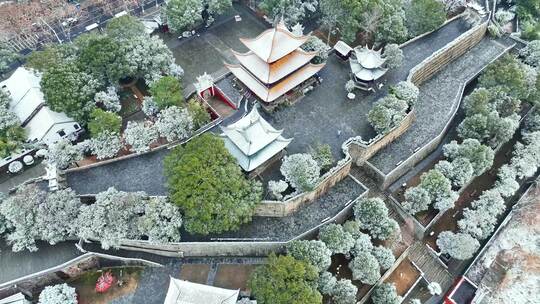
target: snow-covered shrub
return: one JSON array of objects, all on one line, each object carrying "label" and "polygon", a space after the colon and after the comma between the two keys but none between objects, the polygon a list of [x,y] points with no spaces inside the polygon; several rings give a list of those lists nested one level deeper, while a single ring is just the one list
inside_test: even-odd
[{"label": "snow-covered shrub", "polygon": [[372,254],[377,260],[382,269],[385,270],[389,269],[394,263],[395,261],[395,257],[390,249],[387,248],[380,245],[376,247],[373,247],[371,252]]},{"label": "snow-covered shrub", "polygon": [[77,296],[75,288],[71,287],[65,283],[64,284],[60,284],[46,287],[40,292],[38,304],[78,304]]},{"label": "snow-covered shrub", "polygon": [[157,115],[157,119],[155,125],[161,136],[166,138],[170,142],[181,139],[187,138],[191,133],[193,129],[193,120],[187,109],[183,109],[176,106],[172,106],[163,110]]},{"label": "snow-covered shrub", "polygon": [[398,296],[394,283],[383,283],[375,287],[371,296],[371,301],[372,299],[373,304],[399,304],[401,301],[401,297]]},{"label": "snow-covered shrub", "polygon": [[395,220],[388,217],[388,209],[381,198],[369,198],[358,201],[353,208],[355,219],[359,222],[361,230],[362,229],[368,230],[372,237],[383,240],[399,232],[399,226]]},{"label": "snow-covered shrub", "polygon": [[510,197],[516,193],[519,188],[519,184],[516,180],[516,170],[511,166],[505,164],[498,170],[497,180],[495,184],[495,189],[500,193],[502,197],[506,198]]},{"label": "snow-covered shrub", "polygon": [[495,228],[497,222],[497,218],[505,209],[505,203],[499,192],[493,189],[485,191],[477,200],[473,202],[471,208],[465,208],[463,214],[463,218],[457,222],[461,232],[466,233],[479,240],[485,239],[489,237]]},{"label": "snow-covered shrub", "polygon": [[104,131],[97,136],[82,143],[81,144],[100,160],[115,157],[122,148],[123,147],[120,136],[114,133],[108,131]]},{"label": "snow-covered shrub", "polygon": [[319,276],[318,284],[318,288],[321,293],[325,295],[331,295],[334,289],[337,282],[336,278],[330,272],[326,271],[323,271]]},{"label": "snow-covered shrub", "polygon": [[137,226],[140,234],[148,236],[148,240],[153,243],[179,242],[180,238],[180,229],[182,225],[182,216],[178,207],[167,200],[167,198],[159,197],[148,199],[144,205],[144,213],[138,220]]},{"label": "snow-covered shrub", "polygon": [[312,59],[312,62],[316,64],[323,63],[328,57],[328,53],[331,49],[330,47],[319,38],[315,36],[310,36],[310,37],[307,42],[302,45],[301,48],[306,51],[311,52],[316,52],[317,55]]},{"label": "snow-covered shrub", "polygon": [[454,13],[460,9],[464,8],[466,6],[467,2],[467,0],[441,0],[441,1],[445,6],[445,10],[449,13]]},{"label": "snow-covered shrub", "polygon": [[281,166],[280,170],[286,181],[299,192],[311,191],[316,185],[319,180],[320,174],[320,167],[310,154],[294,154],[289,156],[285,156]]},{"label": "snow-covered shrub", "polygon": [[342,225],[344,230],[349,233],[350,233],[353,238],[356,239],[362,235],[363,234],[360,230],[360,224],[355,220],[348,220]]},{"label": "snow-covered shrub", "polygon": [[368,114],[368,120],[374,129],[380,134],[384,134],[389,132],[393,128],[401,122],[405,116],[409,107],[406,101],[399,99],[393,95],[387,95],[377,101]]},{"label": "snow-covered shrub", "polygon": [[540,68],[540,40],[535,40],[530,42],[529,42],[527,46],[521,50],[520,51],[520,55],[523,59],[524,62],[529,65],[538,68],[536,69]]},{"label": "snow-covered shrub", "polygon": [[350,250],[354,245],[355,241],[349,233],[345,232],[342,226],[337,224],[332,223],[322,227],[319,233],[319,238],[334,255],[339,253],[344,254],[348,254]]},{"label": "snow-covered shrub", "polygon": [[486,170],[492,166],[494,157],[494,151],[490,147],[483,145],[476,139],[469,139],[462,140],[464,141],[459,145],[456,141],[453,141],[443,147],[444,154],[448,159],[453,160],[460,157],[468,159],[472,166],[474,170],[473,175],[477,176],[481,174]]},{"label": "snow-covered shrub", "polygon": [[156,127],[152,124],[148,122],[141,122],[129,121],[126,128],[124,132],[124,139],[125,143],[131,146],[129,150],[137,153],[141,153],[146,152],[150,150],[150,145],[158,139],[158,131]]},{"label": "snow-covered shrub", "polygon": [[516,14],[512,12],[507,10],[502,9],[498,9],[495,14],[495,18],[497,21],[498,22],[503,25],[509,22],[514,19],[515,15]]},{"label": "snow-covered shrub", "polygon": [[67,140],[63,139],[54,144],[48,147],[47,159],[49,163],[55,165],[59,169],[65,169],[71,164],[77,161],[82,160],[83,156],[79,148]]},{"label": "snow-covered shrub", "polygon": [[146,116],[151,117],[155,116],[159,112],[159,108],[151,96],[146,96],[143,98],[142,109],[143,112]]},{"label": "snow-covered shrub", "polygon": [[288,188],[288,186],[287,182],[282,180],[276,181],[271,180],[268,184],[268,191],[272,197],[276,199],[281,200],[283,197],[282,193]]},{"label": "snow-covered shrub", "polygon": [[319,272],[323,272],[329,267],[331,263],[331,259],[332,251],[328,249],[324,242],[317,240],[300,240],[298,241],[294,241],[287,245],[287,254],[292,256],[298,260],[303,260],[316,267]]},{"label": "snow-covered shrub", "polygon": [[393,87],[391,89],[391,93],[393,94],[399,99],[406,101],[409,106],[413,106],[417,101],[419,93],[419,89],[411,82],[407,81],[401,81]]},{"label": "snow-covered shrub", "polygon": [[470,235],[463,233],[458,233],[456,234],[450,231],[444,231],[440,233],[436,242],[442,254],[449,254],[453,258],[460,260],[465,260],[473,257],[475,252],[477,251],[480,245],[478,241]]},{"label": "snow-covered shrub", "polygon": [[425,189],[421,187],[412,187],[407,189],[405,193],[405,200],[402,204],[403,208],[410,214],[413,215],[419,212],[423,211],[428,210],[431,200],[429,193]]},{"label": "snow-covered shrub", "polygon": [[380,271],[380,266],[377,260],[371,253],[367,252],[360,252],[355,256],[349,264],[349,268],[352,272],[352,276],[354,280],[358,280],[365,284],[372,285],[376,283],[381,276]]},{"label": "snow-covered shrub", "polygon": [[345,88],[348,93],[352,93],[354,90],[356,86],[354,81],[352,79],[348,80],[345,84]]},{"label": "snow-covered shrub", "polygon": [[371,241],[371,237],[369,235],[362,233],[361,232],[355,240],[353,248],[351,250],[352,255],[355,256],[362,252],[371,252],[373,248],[373,245]]},{"label": "snow-covered shrub", "polygon": [[339,279],[341,280],[337,281],[332,292],[332,297],[333,303],[338,304],[356,304],[356,295],[358,290],[356,286],[352,284],[351,280],[343,279]]},{"label": "snow-covered shrub", "polygon": [[321,144],[317,143],[314,148],[310,146],[309,151],[309,153],[318,164],[319,165],[321,169],[326,170],[330,168],[334,162],[335,161],[332,152],[330,145],[326,144]]},{"label": "snow-covered shrub", "polygon": [[74,191],[69,188],[49,193],[46,198],[44,203],[37,206],[36,215],[36,227],[39,231],[40,239],[48,242],[53,245],[57,243],[65,240],[69,237],[75,235],[76,231],[75,219],[77,218],[82,203]]},{"label": "snow-covered shrub", "polygon": [[403,52],[399,46],[399,45],[393,43],[391,44],[386,45],[383,53],[383,57],[388,68],[393,69],[397,68],[401,66],[404,58]]},{"label": "snow-covered shrub", "polygon": [[440,295],[442,293],[442,289],[440,285],[436,282],[430,282],[427,287],[431,295]]},{"label": "snow-covered shrub", "polygon": [[455,203],[459,197],[458,193],[454,191],[451,191],[440,197],[439,198],[434,204],[434,207],[440,211],[445,211],[449,209],[453,208]]},{"label": "snow-covered shrub", "polygon": [[106,91],[101,91],[96,93],[94,97],[94,101],[99,105],[103,106],[107,111],[116,112],[120,111],[121,107],[120,101],[119,97],[117,93],[117,89],[113,86],[109,86]]}]

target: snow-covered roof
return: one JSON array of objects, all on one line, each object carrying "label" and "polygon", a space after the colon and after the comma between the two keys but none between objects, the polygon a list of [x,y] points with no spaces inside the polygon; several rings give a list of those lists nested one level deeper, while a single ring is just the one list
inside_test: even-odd
[{"label": "snow-covered roof", "polygon": [[240,41],[261,59],[266,62],[269,63],[275,62],[298,48],[308,40],[309,36],[297,36],[290,32],[282,21],[274,28],[268,29],[255,38],[251,39],[244,38],[240,38]]},{"label": "snow-covered roof", "polygon": [[250,172],[271,158],[285,148],[293,139],[286,139],[281,136],[283,130],[277,130],[261,117],[256,107],[254,107],[249,114],[231,125],[221,128],[223,132],[222,136],[226,147],[233,156],[237,159],[239,164],[245,171]]},{"label": "snow-covered roof", "polygon": [[65,114],[52,111],[48,107],[44,106],[37,112],[33,118],[29,121],[25,127],[27,131],[27,135],[28,139],[33,140],[33,139],[42,140],[54,125],[65,123],[76,123],[73,119],[69,117]]},{"label": "snow-covered roof", "polygon": [[200,284],[190,282],[173,278],[171,277],[168,291],[165,299],[164,304],[235,304],[239,294],[239,290],[233,290],[221,288]]},{"label": "snow-covered roof", "polygon": [[280,80],[306,64],[313,58],[316,56],[316,52],[307,52],[300,49],[296,49],[287,55],[277,61],[270,64],[264,61],[252,51],[243,54],[233,51],[234,55],[240,63],[263,83],[268,84],[274,83]]},{"label": "snow-covered roof", "polygon": [[262,100],[266,102],[271,102],[275,100],[308,79],[321,70],[324,66],[324,64],[312,64],[310,63],[301,68],[270,88],[269,88],[264,85],[255,77],[240,65],[232,65],[226,64],[229,70],[245,85]]},{"label": "snow-covered roof", "polygon": [[371,69],[365,68],[355,60],[351,59],[349,62],[351,69],[352,72],[358,80],[369,81],[376,80],[383,76],[387,71],[387,69],[383,68],[377,68]]},{"label": "snow-covered roof", "polygon": [[334,49],[342,55],[345,56],[349,55],[349,54],[353,49],[352,47],[347,44],[343,41],[339,40],[334,46]]},{"label": "snow-covered roof", "polygon": [[17,293],[17,294],[10,296],[6,298],[0,299],[0,304],[26,304],[31,302],[27,301],[22,293]]},{"label": "snow-covered roof", "polygon": [[9,78],[2,82],[0,82],[0,87],[10,95],[11,99],[10,106],[10,110],[14,112],[22,122],[26,121],[45,101],[42,93],[40,89],[40,82],[41,78],[28,69],[21,67],[19,67]]},{"label": "snow-covered roof", "polygon": [[364,68],[369,69],[373,69],[382,67],[385,61],[381,54],[381,50],[376,51],[372,49],[370,49],[366,46],[367,47],[358,47],[354,48],[355,56],[356,54],[356,59]]}]

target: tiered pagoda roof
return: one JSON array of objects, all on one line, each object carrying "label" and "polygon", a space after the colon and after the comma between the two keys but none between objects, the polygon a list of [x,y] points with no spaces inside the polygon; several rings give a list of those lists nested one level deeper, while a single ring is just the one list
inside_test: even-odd
[{"label": "tiered pagoda roof", "polygon": [[316,56],[316,52],[307,52],[299,48],[310,38],[307,36],[297,36],[291,33],[286,27],[282,21],[275,28],[269,29],[253,39],[239,39],[250,51],[244,53],[232,52],[240,64],[226,64],[230,71],[256,95],[265,102],[270,102],[274,101],[318,72],[325,64],[314,64],[308,63]]},{"label": "tiered pagoda roof", "polygon": [[251,112],[241,119],[229,126],[221,127],[223,139],[226,147],[232,155],[236,158],[243,169],[248,172],[252,171],[285,148],[293,139],[286,139],[281,135],[284,130],[277,130],[268,123],[265,119],[261,117],[256,107],[254,107]]}]

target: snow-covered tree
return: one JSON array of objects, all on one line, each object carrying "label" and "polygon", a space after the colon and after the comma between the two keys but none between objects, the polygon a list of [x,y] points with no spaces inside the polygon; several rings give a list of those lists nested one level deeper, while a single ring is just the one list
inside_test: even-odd
[{"label": "snow-covered tree", "polygon": [[343,279],[339,279],[341,280],[337,281],[332,292],[332,297],[333,303],[338,304],[356,304],[356,295],[358,290],[356,286],[352,284],[351,280]]},{"label": "snow-covered tree", "polygon": [[48,242],[53,245],[61,241],[65,240],[69,237],[75,235],[76,231],[75,219],[77,218],[81,204],[81,202],[74,191],[69,188],[64,189],[49,193],[46,198],[45,201],[37,206],[35,227],[39,230],[40,238],[41,239]]},{"label": "snow-covered tree", "polygon": [[116,112],[120,111],[121,107],[119,96],[118,96],[116,88],[113,86],[109,86],[106,91],[101,91],[96,93],[94,97],[94,101],[99,105],[103,106],[107,111]]},{"label": "snow-covered tree", "polygon": [[453,208],[455,203],[459,197],[458,193],[454,191],[451,191],[440,197],[439,198],[434,204],[434,207],[440,211],[445,211],[449,209]]},{"label": "snow-covered tree", "polygon": [[331,49],[330,47],[319,38],[315,36],[310,36],[310,37],[307,42],[302,45],[301,48],[306,51],[311,52],[316,52],[317,54],[312,60],[313,63],[318,64],[323,63],[328,57],[328,53]]},{"label": "snow-covered tree", "polygon": [[517,174],[515,169],[511,166],[505,164],[498,170],[497,180],[495,184],[495,189],[500,193],[502,197],[506,198],[510,197],[516,193],[519,188],[519,184],[516,180],[516,176]]},{"label": "snow-covered tree", "polygon": [[525,63],[538,69],[540,69],[540,40],[536,40],[529,42],[527,46],[524,48],[520,50],[520,55]]},{"label": "snow-covered tree", "polygon": [[319,276],[318,285],[318,289],[322,294],[327,295],[331,295],[334,289],[337,282],[336,278],[330,272],[326,271],[323,271]]},{"label": "snow-covered tree", "polygon": [[144,214],[140,217],[139,217],[137,226],[140,234],[148,236],[148,240],[153,243],[178,242],[180,239],[180,229],[182,225],[182,217],[179,208],[175,205],[171,204],[165,197],[155,197],[147,200],[144,205]]},{"label": "snow-covered tree", "polygon": [[281,18],[283,18],[286,24],[291,25],[291,26],[297,23],[302,21],[308,14],[316,11],[318,2],[317,0],[263,0],[259,5],[262,11],[264,11],[272,20],[277,21]]},{"label": "snow-covered tree", "polygon": [[413,215],[419,212],[424,211],[428,209],[431,202],[430,194],[424,188],[420,187],[412,187],[407,189],[405,193],[405,199],[407,200],[402,203],[403,208],[410,214]]},{"label": "snow-covered tree", "polygon": [[368,115],[368,120],[377,133],[384,134],[388,132],[402,121],[406,114],[407,110],[409,106],[406,101],[399,99],[395,95],[390,94],[378,100],[369,112]]},{"label": "snow-covered tree", "polygon": [[20,121],[14,112],[10,111],[7,107],[0,106],[0,130],[4,130],[12,126],[15,126],[20,125]]},{"label": "snow-covered tree", "polygon": [[441,295],[442,293],[442,289],[439,283],[435,282],[430,282],[427,287],[431,295]]},{"label": "snow-covered tree", "polygon": [[449,254],[453,258],[460,260],[465,260],[473,257],[475,252],[477,251],[480,245],[478,241],[470,235],[463,233],[458,233],[456,234],[450,231],[444,231],[440,233],[436,242],[442,254]]},{"label": "snow-covered tree", "polygon": [[293,27],[292,25],[291,31],[294,35],[298,36],[302,36],[304,31],[304,26],[300,23],[296,23]]},{"label": "snow-covered tree", "polygon": [[298,260],[303,260],[309,263],[317,268],[321,272],[325,271],[329,267],[331,263],[331,259],[332,251],[328,249],[325,243],[321,241],[317,240],[300,240],[298,241],[294,241],[287,245],[287,253],[293,257]]},{"label": "snow-covered tree", "polygon": [[511,160],[511,166],[516,170],[516,175],[520,178],[527,178],[533,176],[540,166],[540,131],[536,131],[534,132],[523,132],[523,141],[515,144],[514,149],[514,154]]},{"label": "snow-covered tree", "polygon": [[310,146],[309,151],[309,153],[318,164],[319,165],[321,169],[325,170],[330,169],[335,160],[332,154],[332,151],[330,145],[326,144],[324,144],[316,143],[314,147]]},{"label": "snow-covered tree", "polygon": [[392,86],[391,92],[399,99],[406,101],[408,105],[413,106],[416,102],[418,98],[419,93],[419,89],[411,82],[407,81],[400,81],[400,82],[393,87]]},{"label": "snow-covered tree", "polygon": [[50,164],[54,164],[58,169],[65,169],[71,164],[77,161],[82,160],[83,156],[79,148],[66,139],[62,139],[54,144],[48,147],[47,159]]},{"label": "snow-covered tree", "polygon": [[375,287],[371,296],[371,301],[372,299],[373,304],[398,304],[401,302],[401,298],[397,294],[396,286],[392,283],[383,283]]},{"label": "snow-covered tree", "polygon": [[380,266],[383,270],[387,270],[388,269],[393,265],[395,261],[395,257],[390,249],[387,248],[380,245],[372,248],[371,253],[377,260]]},{"label": "snow-covered tree", "polygon": [[471,204],[471,208],[465,208],[462,219],[458,221],[458,225],[460,231],[468,234],[480,240],[487,239],[493,231],[497,222],[497,218],[505,209],[505,203],[499,192],[495,188],[482,193],[480,197]]},{"label": "snow-covered tree", "polygon": [[191,133],[193,129],[193,120],[187,109],[175,106],[171,106],[163,110],[157,115],[157,119],[155,125],[161,136],[166,138],[170,142],[181,139],[187,138]]},{"label": "snow-covered tree", "polygon": [[490,147],[483,145],[476,139],[469,139],[464,140],[460,145],[455,141],[453,141],[443,147],[444,154],[448,159],[453,160],[457,158],[462,157],[468,159],[473,167],[474,171],[474,176],[477,176],[481,174],[486,170],[492,166],[494,157],[494,151]]},{"label": "snow-covered tree", "polygon": [[348,220],[342,225],[345,232],[349,233],[355,239],[356,239],[362,235],[364,234],[360,231],[360,225],[358,221],[354,220]]},{"label": "snow-covered tree", "polygon": [[357,254],[349,264],[349,267],[352,272],[352,276],[354,280],[360,280],[363,284],[374,285],[378,280],[381,276],[380,271],[380,266],[377,260],[371,253],[367,252],[361,252]]},{"label": "snow-covered tree", "polygon": [[202,14],[204,7],[202,0],[170,0],[167,4],[166,9],[167,23],[171,31],[178,33],[188,30],[202,21]]},{"label": "snow-covered tree", "polygon": [[78,303],[76,290],[65,283],[46,287],[41,292],[39,296],[38,304],[76,304]]},{"label": "snow-covered tree", "polygon": [[139,192],[128,193],[111,188],[96,195],[96,203],[89,205],[83,205],[77,219],[78,233],[78,237],[85,240],[91,239],[100,241],[102,249],[108,249],[112,247],[119,247],[122,239],[133,239],[139,237],[138,222],[138,214],[143,211],[143,200],[146,194]]},{"label": "snow-covered tree", "polygon": [[316,185],[319,180],[320,174],[320,167],[310,154],[295,154],[284,157],[280,170],[286,181],[299,192],[311,191]]},{"label": "snow-covered tree", "polygon": [[380,239],[385,239],[399,231],[399,226],[396,221],[388,217],[388,209],[381,198],[371,198],[369,199],[364,199],[355,204],[353,208],[355,217],[359,223],[361,229],[368,230],[372,237]]},{"label": "snow-covered tree", "polygon": [[473,169],[472,165],[468,159],[462,157],[458,157],[451,162],[445,161],[441,161],[434,167],[440,171],[443,175],[451,180],[453,186],[460,188],[470,181],[473,177]]},{"label": "snow-covered tree", "polygon": [[159,108],[151,96],[146,96],[143,98],[142,109],[143,113],[147,116],[150,117],[156,116],[159,111]]},{"label": "snow-covered tree", "polygon": [[348,93],[352,93],[356,87],[354,80],[351,79],[349,80],[345,83],[345,89]]},{"label": "snow-covered tree", "polygon": [[220,15],[224,13],[230,8],[232,7],[232,0],[205,0],[205,2],[208,6],[208,13],[214,16],[215,15]]},{"label": "snow-covered tree", "polygon": [[96,155],[96,158],[100,160],[115,157],[122,148],[123,146],[119,135],[108,131],[104,131],[95,137],[86,141],[82,143],[92,154]]},{"label": "snow-covered tree", "polygon": [[403,52],[399,46],[398,44],[392,43],[387,45],[386,45],[383,52],[383,57],[388,68],[393,69],[395,69],[401,66],[403,61],[404,55],[403,57]]},{"label": "snow-covered tree", "polygon": [[268,184],[268,191],[270,195],[274,198],[280,201],[283,197],[282,193],[288,188],[288,186],[287,182],[283,180],[275,181],[271,180]]},{"label": "snow-covered tree", "polygon": [[37,251],[38,249],[34,241],[39,238],[40,232],[36,224],[36,208],[44,201],[46,194],[35,185],[26,185],[18,188],[15,193],[7,197],[0,205],[0,213],[7,223],[9,229],[5,236],[7,243],[12,246],[13,252],[18,252],[26,249],[30,251]]},{"label": "snow-covered tree", "polygon": [[440,200],[451,192],[451,184],[450,180],[443,175],[438,169],[433,169],[421,175],[421,181],[418,187],[420,187],[427,191],[432,201],[436,202]]},{"label": "snow-covered tree", "polygon": [[124,132],[124,139],[125,143],[131,146],[129,150],[137,153],[141,153],[146,152],[150,150],[150,145],[158,139],[158,131],[155,126],[148,122],[141,122],[129,121],[126,128]]},{"label": "snow-covered tree", "polygon": [[353,247],[351,250],[352,255],[355,256],[362,252],[371,252],[373,248],[373,245],[371,241],[371,237],[369,235],[362,233],[360,233],[356,239]]},{"label": "snow-covered tree", "polygon": [[348,254],[350,250],[354,245],[355,240],[353,238],[349,233],[345,232],[342,226],[337,224],[332,223],[322,227],[319,233],[319,239],[326,244],[327,248],[334,254],[338,254],[339,253],[344,254]]}]

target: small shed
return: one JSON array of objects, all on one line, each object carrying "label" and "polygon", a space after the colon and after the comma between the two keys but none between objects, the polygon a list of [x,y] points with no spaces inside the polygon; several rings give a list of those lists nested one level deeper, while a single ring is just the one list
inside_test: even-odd
[{"label": "small shed", "polygon": [[353,49],[352,47],[347,44],[343,41],[339,40],[334,46],[334,50],[337,56],[344,60],[350,59],[349,58]]}]

